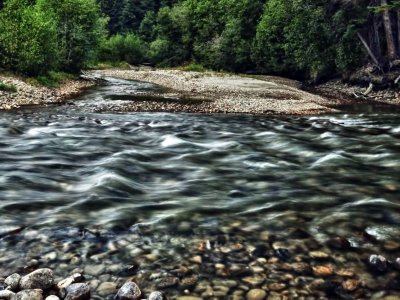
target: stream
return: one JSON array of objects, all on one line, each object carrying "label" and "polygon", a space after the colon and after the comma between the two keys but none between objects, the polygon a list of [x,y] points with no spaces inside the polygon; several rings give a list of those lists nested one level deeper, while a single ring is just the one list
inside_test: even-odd
[{"label": "stream", "polygon": [[[94,288],[93,299],[112,299],[113,294],[99,288],[102,282],[111,282],[119,286],[133,275],[145,294],[156,289],[164,291],[171,300],[188,294],[203,299],[244,299],[249,290],[257,288],[265,290],[272,299],[382,299],[386,297],[400,297],[400,261],[396,264],[400,249],[400,115],[392,113],[382,113],[368,109],[368,113],[343,113],[332,115],[293,117],[151,113],[95,113],[93,108],[120,105],[133,100],[122,96],[160,88],[151,84],[108,78],[109,85],[93,88],[70,104],[0,113],[0,276],[41,267],[52,267],[60,280],[78,270],[83,271]],[[372,254],[380,254],[389,260],[386,269],[378,272],[367,262]]]}]

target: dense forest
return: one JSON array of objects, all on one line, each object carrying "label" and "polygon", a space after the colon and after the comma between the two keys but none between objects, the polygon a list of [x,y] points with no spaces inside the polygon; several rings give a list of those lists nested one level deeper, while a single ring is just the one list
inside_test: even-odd
[{"label": "dense forest", "polygon": [[377,72],[386,72],[398,64],[400,53],[400,0],[394,0],[155,0],[0,0],[0,68],[33,76],[44,74],[52,70],[75,72],[101,61],[113,64],[124,61],[130,64],[150,63],[163,67],[177,66],[193,63],[215,70],[280,74],[292,77],[315,80],[339,75],[344,76],[367,64],[373,65]]}]

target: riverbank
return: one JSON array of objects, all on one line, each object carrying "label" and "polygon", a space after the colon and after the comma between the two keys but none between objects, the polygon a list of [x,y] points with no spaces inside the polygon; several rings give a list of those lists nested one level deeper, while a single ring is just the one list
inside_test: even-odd
[{"label": "riverbank", "polygon": [[189,72],[177,70],[155,70],[145,69],[131,70],[109,69],[107,70],[99,70],[91,72],[91,76],[109,77],[150,82],[166,88],[168,90],[143,93],[136,95],[131,104],[117,109],[125,111],[155,111],[178,112],[211,113],[237,113],[287,115],[306,115],[337,112],[329,106],[333,103],[326,98],[301,90],[299,82],[283,78],[271,76],[264,76],[252,77],[217,73],[213,72]]},{"label": "riverbank", "polygon": [[95,81],[85,80],[68,80],[59,87],[55,88],[51,88],[40,86],[36,86],[30,83],[25,79],[3,74],[0,74],[0,81],[9,86],[15,88],[15,91],[0,91],[0,110],[10,110],[19,108],[24,106],[37,105],[45,105],[57,103],[61,103],[78,95],[84,90],[95,85]]}]

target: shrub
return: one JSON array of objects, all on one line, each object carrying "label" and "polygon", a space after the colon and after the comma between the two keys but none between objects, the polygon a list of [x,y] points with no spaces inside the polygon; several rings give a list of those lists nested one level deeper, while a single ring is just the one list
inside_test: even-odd
[{"label": "shrub", "polygon": [[15,85],[12,85],[4,83],[0,81],[0,91],[11,92],[17,92],[17,89]]}]

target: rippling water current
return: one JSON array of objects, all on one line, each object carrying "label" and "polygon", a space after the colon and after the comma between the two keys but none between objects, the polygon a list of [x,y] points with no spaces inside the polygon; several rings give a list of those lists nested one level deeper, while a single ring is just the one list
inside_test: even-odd
[{"label": "rippling water current", "polygon": [[[275,249],[274,241],[282,242],[292,255],[308,256],[308,251],[322,249],[335,259],[332,263],[337,267],[367,269],[362,252],[358,260],[350,260],[345,252],[338,252],[346,258],[340,260],[335,249],[329,249],[329,240],[339,237],[349,241],[352,248],[367,253],[383,254],[394,260],[399,253],[395,247],[400,237],[400,116],[393,114],[344,114],[309,117],[289,117],[173,114],[157,113],[98,114],[91,112],[91,107],[108,103],[107,97],[151,89],[152,85],[115,80],[114,85],[94,89],[79,99],[75,105],[25,110],[0,114],[0,229],[0,250],[5,254],[0,259],[0,271],[7,272],[22,268],[33,259],[41,266],[53,265],[60,269],[60,276],[86,264],[118,265],[122,267],[136,262],[144,272],[154,272],[164,266],[177,267],[199,252],[198,245],[205,241],[208,250],[218,244],[242,244],[245,248],[265,242]],[[315,243],[308,248],[291,242],[300,237],[291,235],[299,230]],[[206,271],[196,268],[196,274],[213,274],[218,271]],[[46,254],[54,252],[58,255],[46,260]],[[113,101],[113,105],[124,105],[122,101]],[[230,257],[221,260],[230,265]],[[211,259],[211,266],[219,261]],[[396,249],[388,249],[387,243]]]}]

